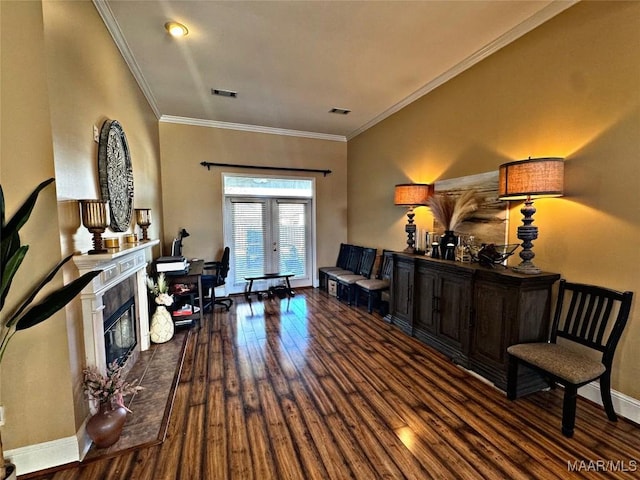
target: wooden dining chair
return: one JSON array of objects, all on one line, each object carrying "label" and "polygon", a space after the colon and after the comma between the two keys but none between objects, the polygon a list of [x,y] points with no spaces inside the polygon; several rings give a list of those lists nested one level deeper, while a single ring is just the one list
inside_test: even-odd
[{"label": "wooden dining chair", "polygon": [[390,289],[390,281],[393,262],[393,252],[388,250],[383,250],[380,261],[378,271],[375,278],[363,279],[358,279],[356,282],[355,306],[358,306],[360,294],[366,295],[367,301],[367,307],[368,313],[372,313],[375,302],[380,303],[382,292]]},{"label": "wooden dining chair", "polygon": [[377,249],[367,247],[363,248],[359,263],[355,271],[337,274],[329,273],[330,277],[335,279],[337,283],[337,299],[342,300],[346,298],[348,305],[352,305],[356,292],[356,281],[370,278],[375,262],[377,254]]},{"label": "wooden dining chair", "polygon": [[[599,378],[602,401],[609,420],[617,421],[611,398],[611,367],[615,351],[629,316],[633,293],[628,291],[621,292],[597,286],[573,283],[561,279],[549,341],[545,343],[526,343],[509,346],[507,350],[509,357],[507,385],[507,396],[511,401],[517,398],[517,371],[520,363],[540,372],[548,379],[552,388],[556,382],[564,386],[562,422],[562,433],[567,437],[572,437],[574,432],[577,394],[578,388]],[[594,356],[592,352],[582,351],[570,347],[571,342],[579,344],[586,348],[600,352]]]}]

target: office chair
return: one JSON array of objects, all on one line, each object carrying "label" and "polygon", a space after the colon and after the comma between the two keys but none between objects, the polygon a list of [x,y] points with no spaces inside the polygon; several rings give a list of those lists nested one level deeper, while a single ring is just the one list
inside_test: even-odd
[{"label": "office chair", "polygon": [[229,247],[225,247],[220,261],[206,262],[203,268],[205,272],[211,271],[211,274],[205,274],[202,276],[203,290],[209,292],[208,296],[204,297],[209,302],[205,304],[204,311],[213,310],[215,305],[221,305],[225,307],[226,311],[229,311],[233,301],[229,296],[216,296],[215,289],[226,285],[226,279],[229,269],[230,250]]}]

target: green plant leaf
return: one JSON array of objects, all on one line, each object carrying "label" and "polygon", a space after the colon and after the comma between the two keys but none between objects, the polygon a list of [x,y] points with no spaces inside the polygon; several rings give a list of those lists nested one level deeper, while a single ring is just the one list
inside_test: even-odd
[{"label": "green plant leaf", "polygon": [[53,178],[49,178],[38,185],[23,204],[6,224],[3,221],[2,228],[2,238],[4,239],[6,235],[12,235],[16,232],[27,222],[34,207],[40,191],[56,180]]},{"label": "green plant leaf", "polygon": [[6,325],[8,328],[12,327],[21,314],[32,302],[37,295],[54,277],[64,264],[68,262],[72,258],[73,254],[70,254],[59,262],[40,282],[37,286],[32,289],[28,297],[25,299],[16,312],[12,314]]},{"label": "green plant leaf", "polygon": [[38,303],[34,305],[18,319],[15,325],[16,331],[24,330],[36,325],[47,319],[70,302],[95,277],[101,273],[101,271],[91,271],[76,279],[47,296]]},{"label": "green plant leaf", "polygon": [[0,264],[2,267],[2,290],[0,296],[0,311],[4,306],[5,300],[9,290],[15,271],[4,272],[11,261],[22,248],[18,231],[28,220],[34,207],[40,191],[53,182],[55,178],[49,178],[38,185],[32,192],[27,199],[10,219],[5,224],[5,216],[6,210],[4,194],[0,184],[0,215],[1,219],[0,238]]},{"label": "green plant leaf", "polygon": [[12,281],[22,262],[30,246],[26,245],[21,247],[10,257],[6,263],[3,262],[2,269],[2,273],[0,289],[0,311],[4,306],[5,300],[10,288]]}]

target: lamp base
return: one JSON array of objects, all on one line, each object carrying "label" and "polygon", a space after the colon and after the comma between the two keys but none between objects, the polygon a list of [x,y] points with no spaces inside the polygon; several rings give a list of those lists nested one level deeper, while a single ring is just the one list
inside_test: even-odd
[{"label": "lamp base", "polygon": [[106,253],[109,251],[106,249],[93,249],[86,252],[90,255]]},{"label": "lamp base", "polygon": [[523,215],[523,225],[518,227],[517,232],[518,239],[522,240],[522,249],[519,255],[522,260],[520,264],[512,269],[513,271],[524,274],[538,274],[542,271],[532,263],[532,259],[536,256],[532,250],[533,245],[532,241],[538,239],[538,230],[537,226],[532,225],[533,221],[533,214],[537,211],[533,206],[533,200],[528,196],[521,211]]},{"label": "lamp base", "polygon": [[541,269],[535,266],[532,262],[528,261],[522,261],[518,266],[512,267],[512,270],[518,273],[527,274],[537,274],[541,273]]}]

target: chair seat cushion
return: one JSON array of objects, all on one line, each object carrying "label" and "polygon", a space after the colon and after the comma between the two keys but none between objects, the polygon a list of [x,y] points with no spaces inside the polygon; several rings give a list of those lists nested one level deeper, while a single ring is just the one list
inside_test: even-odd
[{"label": "chair seat cushion", "polygon": [[340,269],[340,270],[325,272],[328,278],[336,280],[340,275],[351,275],[355,274],[350,270]]},{"label": "chair seat cushion", "polygon": [[573,384],[579,384],[591,381],[602,375],[606,371],[605,366],[601,363],[560,345],[552,343],[526,343],[509,346],[507,352],[512,355]]},{"label": "chair seat cushion", "polygon": [[327,266],[325,267],[320,267],[319,270],[321,272],[329,272],[333,271],[344,270],[342,267],[334,266]]},{"label": "chair seat cushion", "polygon": [[337,277],[337,281],[342,284],[350,284],[348,285],[355,284],[357,281],[362,280],[367,278],[361,275],[351,274],[346,274],[344,275],[340,275]]},{"label": "chair seat cushion", "polygon": [[363,279],[356,282],[357,285],[362,288],[369,291],[376,291],[388,289],[390,285],[390,281],[386,279]]}]

